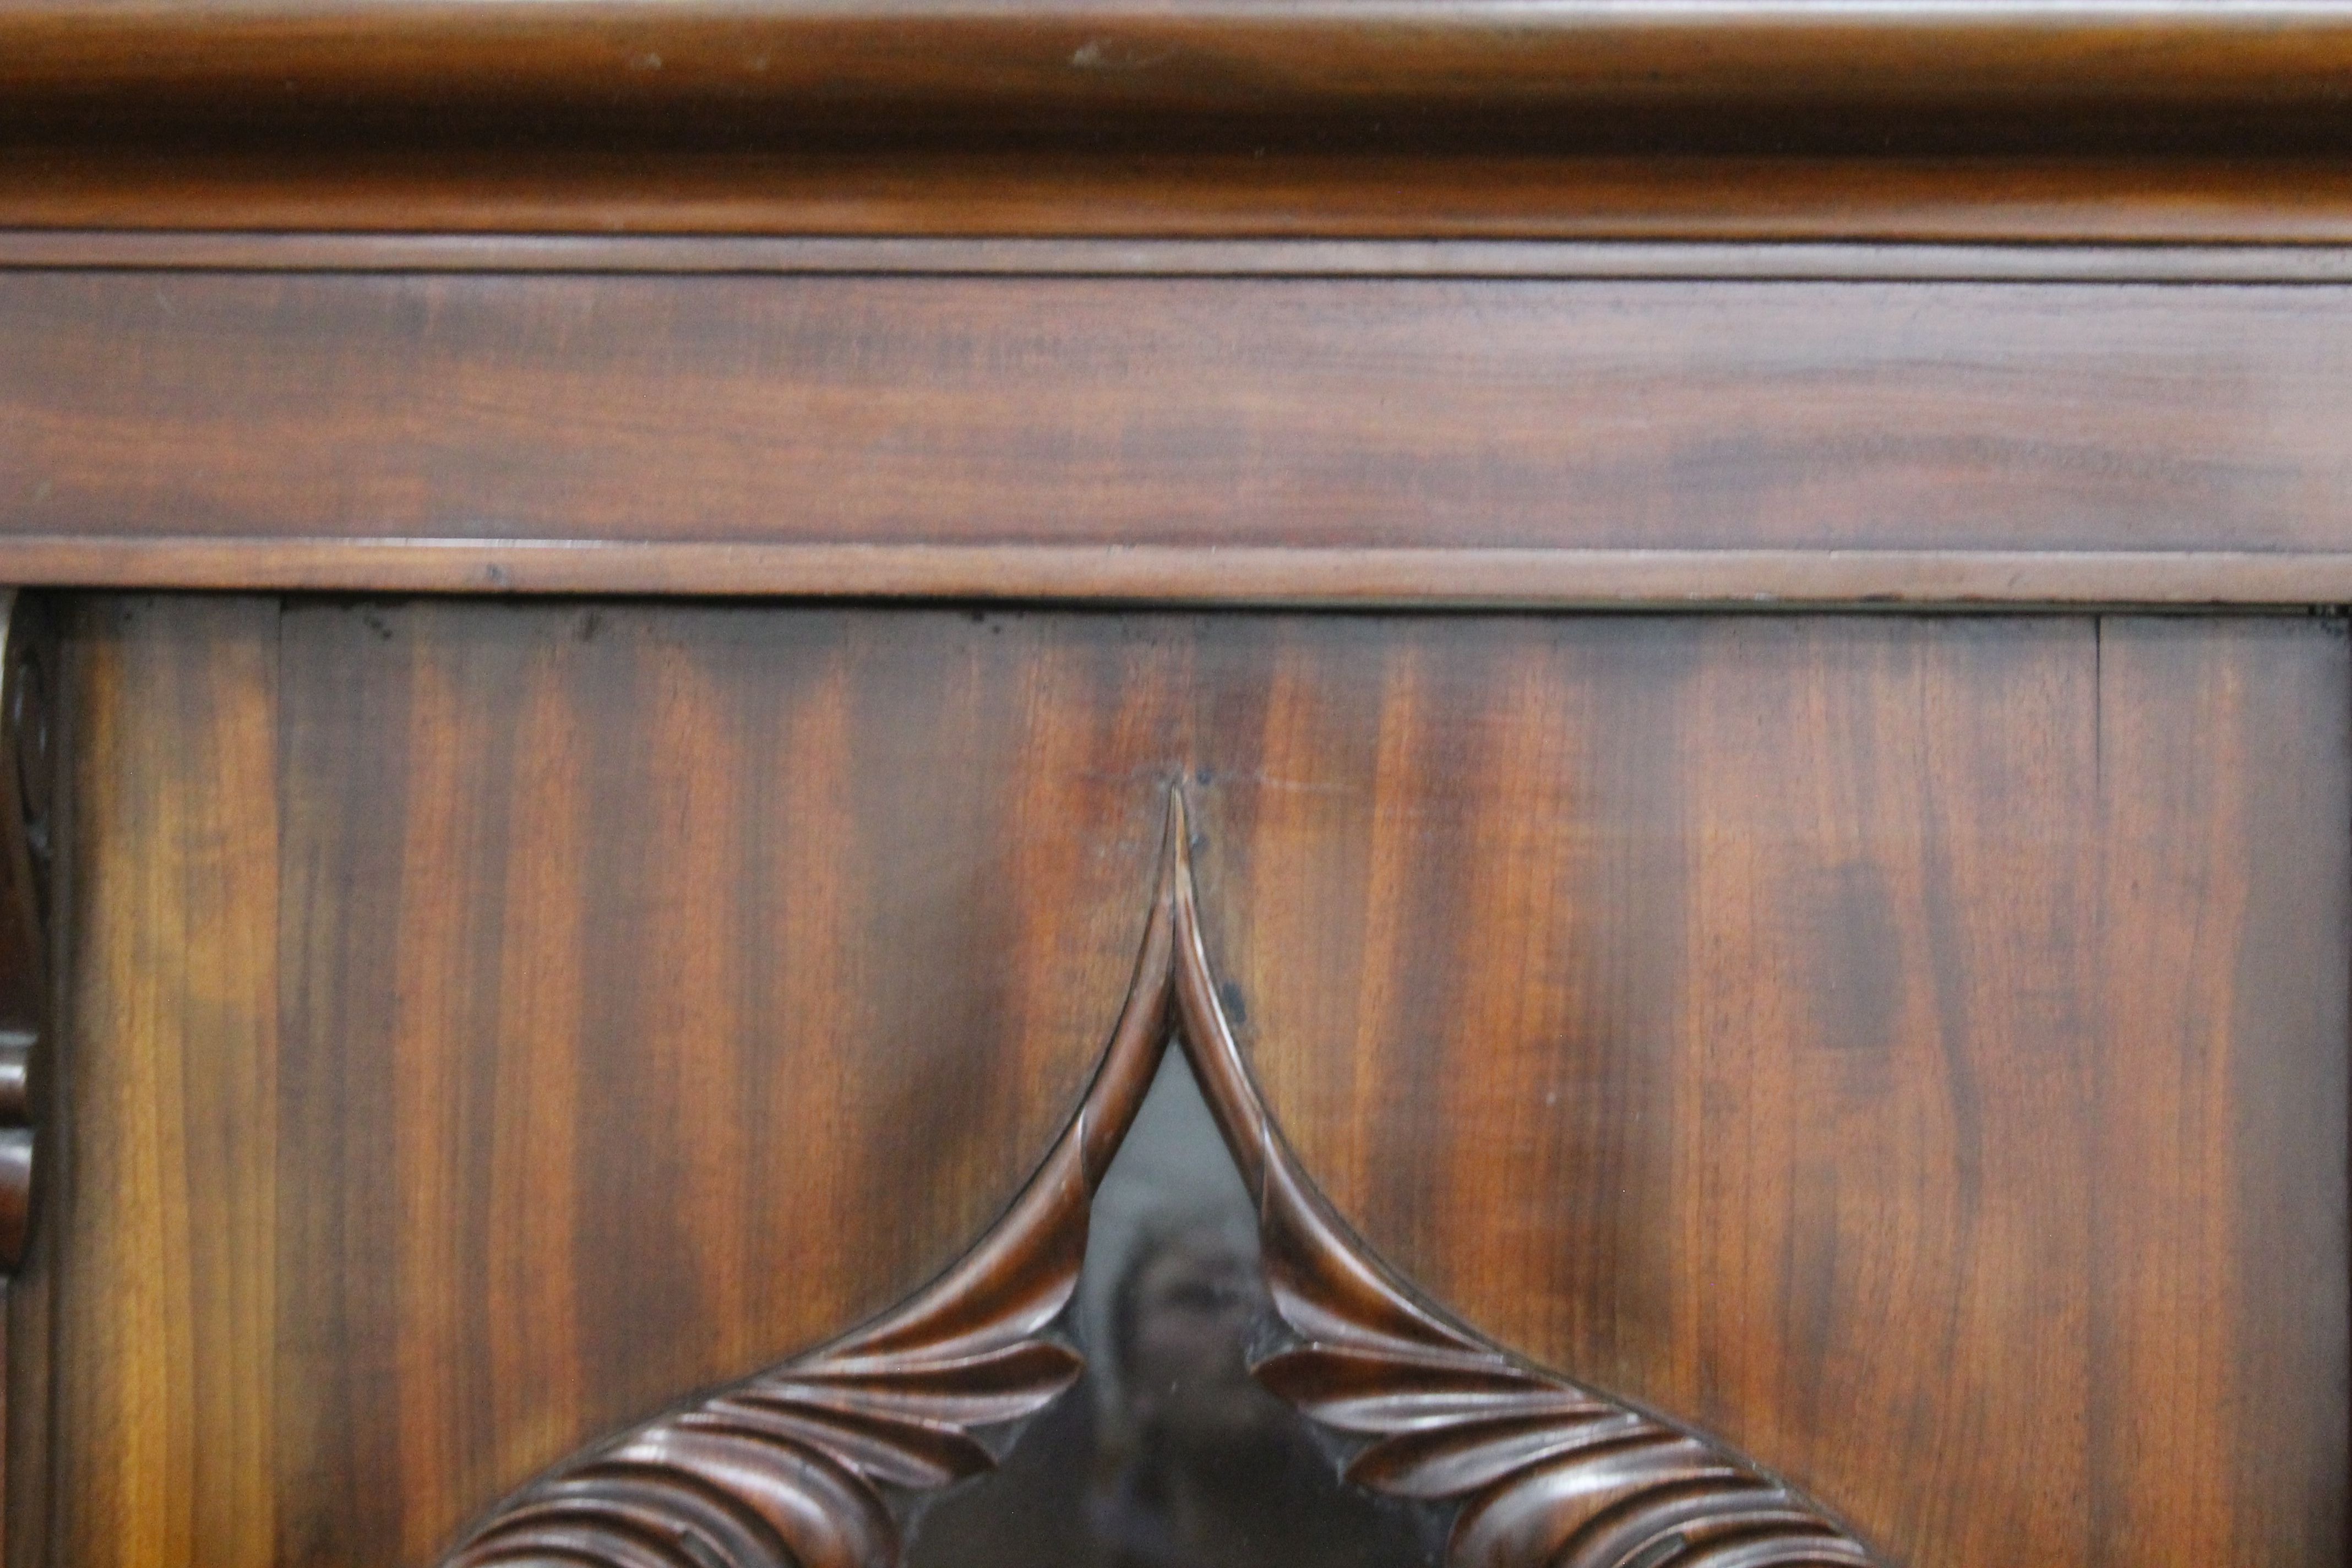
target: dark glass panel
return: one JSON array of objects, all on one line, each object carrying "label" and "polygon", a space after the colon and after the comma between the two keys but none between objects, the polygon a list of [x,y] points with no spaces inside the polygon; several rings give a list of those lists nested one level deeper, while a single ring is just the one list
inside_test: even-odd
[{"label": "dark glass panel", "polygon": [[1249,1379],[1248,1360],[1281,1340],[1261,1275],[1254,1209],[1181,1054],[1172,1048],[1097,1196],[1085,1268],[1068,1327],[1089,1363],[1085,1377],[1022,1434],[998,1471],[937,1502],[918,1523],[909,1555],[912,1568],[1425,1568],[1439,1557],[1443,1520],[1341,1482],[1337,1452],[1306,1420]]}]

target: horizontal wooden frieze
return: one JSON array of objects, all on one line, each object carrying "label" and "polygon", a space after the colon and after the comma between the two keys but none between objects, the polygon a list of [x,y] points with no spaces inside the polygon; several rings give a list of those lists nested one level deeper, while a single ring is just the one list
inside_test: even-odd
[{"label": "horizontal wooden frieze", "polygon": [[1107,275],[540,275],[25,269],[0,275],[0,575],[20,583],[1515,604],[1794,602],[2311,603],[2352,600],[2352,315],[2337,285]]}]

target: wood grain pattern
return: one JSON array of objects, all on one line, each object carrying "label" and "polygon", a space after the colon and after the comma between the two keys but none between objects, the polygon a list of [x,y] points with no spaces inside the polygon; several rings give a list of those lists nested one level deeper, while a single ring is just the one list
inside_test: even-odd
[{"label": "wood grain pattern", "polygon": [[1097,544],[901,545],[384,540],[215,540],[76,534],[0,539],[0,556],[21,580],[62,585],[453,593],[488,596],[650,593],[743,600],[783,596],[1013,603],[1064,601],[1194,606],[1587,610],[1664,607],[1681,609],[2133,606],[2317,608],[2352,602],[2352,551],[2278,551],[1340,548]]},{"label": "wood grain pattern", "polygon": [[258,148],[0,145],[0,225],[21,228],[206,229],[566,235],[1358,237],[1786,241],[1860,240],[1966,243],[2343,244],[2352,241],[2352,168],[2342,158],[2022,156],[2000,158],[1697,156],[1375,155],[1321,153],[1103,154],[960,149],[892,154],[677,148],[656,159],[640,151],[509,144],[485,149],[320,148],[278,143]]},{"label": "wood grain pattern", "polygon": [[[2090,1473],[2117,1560],[2167,1551],[2207,1561],[2280,1562],[2339,1551],[2343,1526],[2321,1492],[2299,1512],[2252,1501],[2270,1486],[2269,1445],[2199,1425],[2133,1422],[2118,1411],[2196,1409],[2278,1377],[2263,1402],[2273,1431],[2335,1436],[2347,1418],[2340,1373],[2298,1384],[2278,1376],[2285,1347],[2338,1338],[2346,1274],[2333,1256],[2347,1230],[2327,1205],[2282,1202],[2342,1138],[2343,1065],[2328,1047],[2347,1033],[2339,996],[2302,979],[2340,961],[2347,878],[2341,832],[2345,708],[2334,660],[2294,658],[2294,627],[2245,628],[2226,641],[2159,621],[2111,624],[2100,644],[2099,829],[2114,850],[2100,868],[2099,1023],[2072,1063],[2067,1090],[2101,1109],[2084,1218],[2114,1258],[2082,1301],[2093,1340]],[[2302,726],[2323,769],[2279,765],[2286,725]],[[2231,1266],[2192,1263],[2226,1237]],[[2307,1190],[2336,1199],[2331,1180]]]},{"label": "wood grain pattern", "polygon": [[1375,1491],[1462,1508],[1445,1552],[1450,1568],[1872,1568],[1871,1554],[1815,1507],[1707,1440],[1531,1367],[1423,1303],[1349,1233],[1288,1153],[1233,1037],[1202,939],[1182,785],[1174,785],[1138,969],[1086,1098],[1024,1192],[963,1258],[907,1303],[843,1340],[650,1422],[563,1464],[496,1509],[447,1561],[455,1568],[567,1561],[615,1568],[884,1568],[901,1560],[894,1505],[993,1469],[998,1454],[974,1433],[1034,1415],[1076,1384],[1085,1361],[1062,1332],[1085,1255],[1089,1201],[1135,1118],[1171,1037],[1180,1041],[1260,1217],[1271,1302],[1290,1340],[1250,1369],[1268,1388],[1357,1443],[1347,1478]]},{"label": "wood grain pattern", "polygon": [[2334,1568],[2345,1528],[2347,989],[2352,664],[2336,624],[2309,617],[1448,617],[325,603],[94,601],[66,639],[79,795],[70,1266],[59,1278],[58,1563],[421,1568],[486,1509],[567,1452],[836,1334],[929,1278],[986,1228],[1069,1113],[1133,961],[1165,786],[1181,775],[1196,807],[1202,935],[1273,1116],[1366,1243],[1495,1340],[1719,1435],[1908,1567]]},{"label": "wood grain pattern", "polygon": [[1225,656],[1270,668],[1210,757],[1223,786],[1201,792],[1213,951],[1247,1007],[1242,1032],[1302,1160],[1381,1254],[1504,1343],[1700,1424],[1840,1509],[1898,1563],[2338,1563],[2344,1531],[2344,1173],[2346,649],[2336,629],[2304,621],[1756,619],[1297,628]]},{"label": "wood grain pattern", "polygon": [[966,1254],[909,1300],[839,1341],[668,1413],[565,1462],[492,1510],[446,1561],[453,1568],[568,1561],[616,1568],[884,1568],[902,1560],[901,1514],[909,1501],[994,1469],[1003,1446],[1000,1429],[1036,1415],[1077,1382],[1086,1362],[1062,1331],[1086,1255],[1091,1197],[1142,1104],[1168,1038],[1170,957],[1178,940],[1167,868],[1172,833],[1134,984],[1077,1110],[1023,1192]]},{"label": "wood grain pattern", "polygon": [[1189,831],[1181,793],[1174,796],[1176,848],[1163,879],[1177,936],[1166,978],[1179,1037],[1259,1213],[1265,1266],[1275,1310],[1294,1340],[1253,1364],[1261,1384],[1358,1445],[1344,1470],[1351,1482],[1392,1496],[1459,1506],[1444,1553],[1451,1568],[1870,1568],[1879,1560],[1822,1509],[1710,1439],[1567,1378],[1533,1368],[1426,1301],[1363,1246],[1302,1170],[1270,1115],[1235,1039],[1200,930]]},{"label": "wood grain pattern", "polygon": [[1159,5],[1104,0],[1029,5],[481,3],[419,7],[371,0],[245,5],[226,15],[42,0],[0,16],[0,128],[26,132],[257,136],[605,139],[977,142],[1014,139],[1170,146],[1320,141],[1349,145],[1896,146],[2063,148],[2277,143],[2342,146],[2341,76],[2352,60],[2352,11],[2333,0],[1973,5],[1929,1],[1858,7],[1805,0],[1715,5],[1538,0],[1410,0],[1377,5],[1297,5],[1265,0]]},{"label": "wood grain pattern", "polygon": [[51,1470],[49,1561],[102,1564],[270,1561],[278,1501],[269,1412],[277,1387],[278,956],[278,669],[274,606],[245,601],[152,600],[79,613],[68,631],[66,683],[78,734],[69,767],[94,808],[74,824],[75,929],[70,932],[73,1102],[57,1258],[56,1358],[58,1446]]},{"label": "wood grain pattern", "polygon": [[[85,276],[28,273],[0,279],[0,451],[15,478],[0,502],[0,569],[16,573],[87,531],[172,551],[245,542],[247,570],[329,580],[363,557],[415,554],[438,586],[512,586],[507,573],[614,570],[562,561],[601,543],[719,549],[1079,548],[1306,551],[1341,578],[1337,590],[1297,573],[1256,591],[1345,595],[1351,551],[1990,552],[1967,584],[1982,592],[2006,554],[2346,554],[2347,334],[2333,289],[1228,279]],[[875,589],[845,559],[779,566],[798,592]],[[723,580],[726,557],[687,562],[683,580],[643,556],[619,565],[646,589]],[[989,571],[951,563],[926,580],[934,593]]]},{"label": "wood grain pattern", "polygon": [[1100,1037],[1094,1001],[1132,962],[1134,879],[1151,853],[1148,828],[1124,858],[1095,852],[1096,829],[1150,807],[1122,802],[1096,773],[1118,774],[1118,750],[1061,725],[1057,680],[1095,689],[1087,665],[1038,667],[1036,692],[978,677],[998,632],[948,616],[905,629],[850,614],[773,616],[568,607],[484,619],[463,611],[303,609],[288,616],[290,880],[284,939],[305,988],[288,996],[289,1172],[310,1175],[287,1280],[303,1391],[280,1407],[305,1477],[298,1542],[396,1542],[406,1562],[439,1552],[467,1517],[556,1458],[694,1387],[738,1376],[872,1313],[941,1267],[1010,1195],[1076,1096]]}]

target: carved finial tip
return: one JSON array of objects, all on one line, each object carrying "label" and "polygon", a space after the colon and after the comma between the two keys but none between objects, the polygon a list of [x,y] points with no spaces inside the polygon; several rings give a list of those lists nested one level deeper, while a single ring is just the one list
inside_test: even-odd
[{"label": "carved finial tip", "polygon": [[1171,859],[1180,859],[1188,856],[1190,845],[1189,808],[1182,779],[1170,781],[1167,789],[1167,822],[1164,850]]}]

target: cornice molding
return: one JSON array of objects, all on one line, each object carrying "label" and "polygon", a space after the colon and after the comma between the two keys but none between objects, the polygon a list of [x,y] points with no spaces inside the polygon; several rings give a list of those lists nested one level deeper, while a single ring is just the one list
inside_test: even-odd
[{"label": "cornice molding", "polygon": [[365,139],[703,142],[851,145],[1081,144],[1564,149],[1957,149],[2340,147],[2351,142],[2352,6],[2338,0],[257,0],[198,6],[30,0],[0,10],[0,126],[20,138],[352,133]]}]

